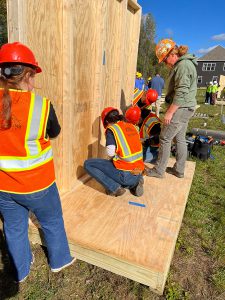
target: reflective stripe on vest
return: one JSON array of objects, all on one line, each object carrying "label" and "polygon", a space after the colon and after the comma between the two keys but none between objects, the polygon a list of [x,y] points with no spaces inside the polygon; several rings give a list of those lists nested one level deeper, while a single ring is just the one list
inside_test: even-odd
[{"label": "reflective stripe on vest", "polygon": [[116,124],[114,124],[110,126],[110,129],[112,129],[116,136],[121,148],[123,155],[123,157],[122,157],[117,154],[115,154],[114,160],[118,160],[120,159],[131,163],[139,160],[143,158],[142,149],[138,152],[132,154],[129,146],[127,143],[126,139],[123,132],[120,127]]},{"label": "reflective stripe on vest", "polygon": [[46,98],[42,98],[42,97],[33,93],[31,95],[31,101],[28,119],[26,135],[25,140],[25,148],[28,156],[31,155],[35,155],[41,152],[41,147],[39,141],[38,141],[40,137],[42,132],[44,119],[46,108]]},{"label": "reflective stripe on vest", "polygon": [[29,170],[40,166],[46,163],[52,159],[53,158],[53,154],[51,146],[42,151],[39,155],[27,157],[0,157],[0,170],[11,172],[22,171]]},{"label": "reflective stripe on vest", "polygon": [[45,121],[46,112],[49,108],[49,103],[46,99],[31,92],[31,96],[29,112],[25,137],[25,142],[24,146],[26,150],[26,156],[0,156],[0,170],[8,172],[16,172],[34,169],[44,164],[53,159],[53,154],[51,144],[46,149],[42,150],[40,143],[40,139],[44,128],[42,127],[46,126]]},{"label": "reflective stripe on vest", "polygon": [[140,90],[137,88],[134,89],[134,94],[132,104],[133,106],[136,105],[139,100],[140,100],[144,93],[144,90]]},{"label": "reflective stripe on vest", "polygon": [[149,116],[144,120],[144,121],[141,127],[140,132],[140,137],[144,139],[148,139],[149,138],[149,134],[152,128],[155,124],[159,124],[160,122],[158,118],[157,117]]}]

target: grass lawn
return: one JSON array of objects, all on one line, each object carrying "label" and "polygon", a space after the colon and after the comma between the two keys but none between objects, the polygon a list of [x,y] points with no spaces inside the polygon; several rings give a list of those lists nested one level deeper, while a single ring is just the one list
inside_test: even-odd
[{"label": "grass lawn", "polygon": [[[0,229],[0,299],[55,299],[63,300],[72,299],[82,299],[131,300],[135,299],[142,300],[158,300],[162,299],[177,300],[187,299],[216,300],[225,299],[225,146],[217,146],[213,148],[214,159],[210,159],[205,162],[196,159],[196,169],[182,225],[178,239],[164,294],[162,297],[151,292],[148,287],[86,263],[79,261],[58,274],[54,274],[49,271],[45,254],[42,248],[38,245],[31,245],[36,259],[30,275],[27,280],[19,286],[13,282],[12,270],[6,250],[2,232]],[[196,127],[202,128],[207,122],[206,129],[225,130],[225,125],[221,123],[220,106],[205,106],[203,97],[199,96],[197,103],[201,105],[196,112],[209,114],[209,119],[197,118],[192,118],[189,124],[189,129]]]}]

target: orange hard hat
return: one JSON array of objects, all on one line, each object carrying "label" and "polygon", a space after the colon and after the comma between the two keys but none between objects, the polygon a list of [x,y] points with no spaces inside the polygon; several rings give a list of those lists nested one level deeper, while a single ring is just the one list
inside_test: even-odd
[{"label": "orange hard hat", "polygon": [[110,112],[115,110],[116,111],[119,113],[119,110],[113,107],[108,107],[106,108],[102,111],[101,116],[102,123],[104,127],[105,129],[106,127],[104,123],[106,117]]},{"label": "orange hard hat", "polygon": [[141,109],[137,106],[133,106],[131,107],[126,111],[125,116],[126,120],[130,123],[134,124],[134,125],[138,123],[140,119],[141,115]]},{"label": "orange hard hat", "polygon": [[155,48],[156,55],[158,59],[158,62],[161,63],[166,57],[169,53],[169,52],[173,50],[176,45],[176,44],[173,40],[169,39],[162,39],[156,46],[156,50]]},{"label": "orange hard hat", "polygon": [[19,42],[15,42],[13,43],[8,43],[3,45],[0,49],[0,65],[2,64],[9,63],[13,63],[29,65],[35,67],[37,73],[43,72],[42,71],[42,69],[38,66],[38,62],[37,62],[33,53],[28,47],[23,44]]},{"label": "orange hard hat", "polygon": [[155,102],[156,102],[157,98],[158,98],[158,94],[156,90],[153,89],[149,89],[146,94],[146,104],[150,105],[151,104]]}]

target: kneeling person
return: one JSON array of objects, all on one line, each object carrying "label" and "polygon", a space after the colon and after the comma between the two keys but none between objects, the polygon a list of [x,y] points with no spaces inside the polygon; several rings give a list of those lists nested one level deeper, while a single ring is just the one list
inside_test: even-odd
[{"label": "kneeling person", "polygon": [[144,162],[148,162],[154,163],[157,159],[158,155],[159,143],[159,137],[161,130],[161,122],[157,115],[151,112],[151,110],[147,109],[141,109],[137,106],[134,106],[129,108],[126,112],[125,116],[126,120],[134,125],[138,126],[139,129],[140,139],[142,143],[143,147],[143,156]]},{"label": "kneeling person", "polygon": [[134,125],[125,122],[123,117],[116,108],[110,107],[106,107],[101,114],[103,126],[107,130],[105,131],[106,139],[106,145],[107,153],[111,160],[94,158],[86,160],[84,164],[84,167],[87,172],[101,184],[106,188],[106,193],[113,196],[120,196],[126,192],[125,188],[130,189],[131,193],[137,196],[143,196],[143,185],[144,181],[142,175],[144,168],[142,148],[138,132]]}]

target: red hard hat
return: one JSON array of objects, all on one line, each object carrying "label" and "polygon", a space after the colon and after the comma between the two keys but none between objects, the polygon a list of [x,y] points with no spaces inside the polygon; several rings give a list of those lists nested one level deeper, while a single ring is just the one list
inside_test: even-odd
[{"label": "red hard hat", "polygon": [[157,99],[158,98],[158,94],[156,90],[152,89],[149,89],[146,94],[146,104],[150,105],[150,104],[154,103]]},{"label": "red hard hat", "polygon": [[108,107],[106,108],[102,111],[101,116],[102,123],[105,129],[106,127],[104,124],[105,119],[109,112],[114,111],[114,110],[118,112],[119,113],[118,109],[117,109],[113,107]]},{"label": "red hard hat", "polygon": [[12,43],[8,43],[3,45],[0,49],[0,64],[8,63],[12,63],[25,64],[30,65],[36,68],[36,72],[38,73],[42,72],[42,69],[38,66],[38,62],[37,62],[33,53],[28,47],[19,42],[16,42]]},{"label": "red hard hat", "polygon": [[138,123],[140,119],[141,115],[141,109],[137,106],[133,106],[131,107],[126,111],[125,116],[126,120],[130,123],[134,124],[134,125]]}]

